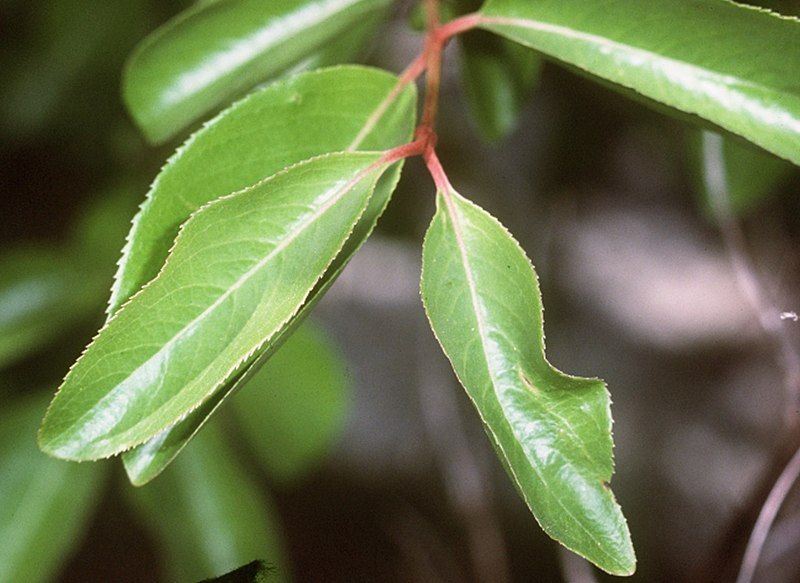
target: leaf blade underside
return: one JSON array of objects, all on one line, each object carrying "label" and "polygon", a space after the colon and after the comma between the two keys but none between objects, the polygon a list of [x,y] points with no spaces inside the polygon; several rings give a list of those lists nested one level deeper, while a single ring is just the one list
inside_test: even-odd
[{"label": "leaf blade underside", "polygon": [[655,0],[643,3],[632,0],[606,0],[588,3],[577,0],[557,1],[489,0],[482,9],[482,27],[522,43],[560,61],[682,112],[702,118],[795,163],[800,163],[800,52],[786,49],[800,46],[800,21],[761,9],[740,5],[724,0]]}]

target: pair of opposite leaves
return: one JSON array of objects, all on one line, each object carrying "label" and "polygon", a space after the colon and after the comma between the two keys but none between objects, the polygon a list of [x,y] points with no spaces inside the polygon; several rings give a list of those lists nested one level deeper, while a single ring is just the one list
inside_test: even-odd
[{"label": "pair of opposite leaves", "polygon": [[[44,446],[61,455],[77,457],[105,456],[140,442],[190,412],[199,403],[209,404],[254,363],[259,350],[274,346],[337,273],[349,256],[341,247],[354,251],[374,223],[394,184],[389,179],[382,204],[371,203],[371,184],[383,170],[379,156],[352,153],[303,163],[262,184],[202,209],[186,224],[163,271],[106,329],[117,326],[121,340],[111,346],[98,364],[75,366],[55,404],[43,431]],[[504,460],[546,531],[607,569],[620,574],[632,570],[633,557],[624,522],[604,483],[611,475],[610,419],[605,391],[599,382],[574,379],[553,372],[542,356],[540,315],[515,322],[511,298],[485,273],[485,247],[497,244],[496,256],[507,256],[509,274],[533,273],[524,255],[496,222],[454,193],[440,193],[437,214],[427,238],[422,293],[435,331],[483,417]],[[594,10],[579,2],[521,2],[517,0],[490,0],[482,12],[482,26],[655,100],[709,120],[789,159],[798,160],[797,90],[786,84],[786,71],[798,70],[797,60],[786,62],[774,39],[797,39],[797,22],[717,0],[656,2],[645,5],[609,0]],[[250,257],[214,255],[223,245],[203,246],[212,226],[231,214],[250,217],[252,205],[277,203],[269,217],[284,211],[284,220],[296,222],[270,240],[248,241]],[[123,336],[124,328],[149,317],[178,296],[164,282],[172,278],[192,304],[169,321],[159,321],[160,333],[142,340]],[[276,264],[286,271],[285,257],[304,255],[303,245],[320,229],[325,233],[320,261],[282,281]],[[124,298],[150,278],[142,278],[125,291],[125,272],[138,241],[136,231],[155,197],[152,192],[130,241],[115,294]],[[285,314],[262,311],[262,277],[281,293]],[[225,330],[218,342],[235,349],[221,354],[192,350],[193,340]],[[176,228],[197,205],[176,195],[172,200],[183,216],[162,236],[161,247],[167,249]],[[259,337],[242,337],[233,332],[247,314],[259,316]],[[297,213],[297,198],[265,194],[299,187],[307,189],[307,214]],[[465,330],[474,342],[464,344],[448,326],[454,322],[453,306],[461,306]],[[254,222],[231,223],[228,244],[243,244]],[[433,246],[459,253],[461,273],[428,251]],[[221,282],[207,268],[203,251],[231,276]],[[514,281],[513,289],[530,289],[537,314],[540,307],[535,281]],[[547,500],[546,493],[553,485],[566,484],[567,501]],[[102,381],[84,390],[66,388],[83,374]],[[633,15],[650,23],[646,36],[623,24]],[[180,269],[177,259],[191,256],[203,270]],[[121,375],[117,369],[134,354],[139,358],[136,368]],[[140,396],[135,389],[146,381],[160,389]],[[707,45],[706,35],[724,33],[724,42]],[[531,335],[540,341],[530,355],[519,348],[530,344]],[[673,43],[676,32],[690,37],[691,43]],[[183,387],[176,396],[162,388],[171,384]],[[748,58],[729,58],[733,46]],[[174,426],[200,427],[190,418]],[[211,192],[212,198],[243,185]],[[172,299],[159,301],[154,289]],[[92,347],[81,362],[92,362]],[[316,152],[306,152],[290,162],[304,159]],[[485,369],[469,368],[482,361]],[[283,299],[287,280],[290,293]],[[183,355],[176,365],[170,358]],[[482,354],[470,354],[479,345]]]}]

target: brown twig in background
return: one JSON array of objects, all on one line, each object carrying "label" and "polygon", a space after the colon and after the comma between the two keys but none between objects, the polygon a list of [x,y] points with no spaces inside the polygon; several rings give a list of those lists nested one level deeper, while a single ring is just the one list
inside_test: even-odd
[{"label": "brown twig in background", "polygon": [[777,360],[783,371],[786,405],[786,423],[791,427],[798,424],[797,406],[800,395],[800,358],[787,327],[791,320],[783,315],[790,313],[779,309],[770,301],[761,284],[757,271],[749,254],[743,232],[731,208],[723,147],[723,138],[719,134],[705,131],[703,135],[702,151],[703,155],[703,176],[712,213],[720,231],[727,254],[733,269],[737,284],[754,312],[763,331],[774,343],[778,353]]},{"label": "brown twig in background", "polygon": [[[744,234],[731,208],[722,135],[711,132],[703,132],[702,151],[703,176],[711,211],[720,231],[728,258],[731,263],[738,286],[754,312],[764,333],[776,347],[776,360],[781,368],[784,380],[786,438],[781,441],[750,501],[734,521],[715,560],[709,567],[707,576],[717,581],[732,557],[736,557],[746,541],[740,568],[736,579],[738,583],[749,583],[754,575],[763,548],[779,510],[800,475],[800,448],[786,462],[790,452],[799,444],[797,406],[800,395],[800,358],[788,328],[784,311],[778,309],[769,299],[761,283],[755,266],[748,252]],[[755,523],[751,532],[749,525]]]}]

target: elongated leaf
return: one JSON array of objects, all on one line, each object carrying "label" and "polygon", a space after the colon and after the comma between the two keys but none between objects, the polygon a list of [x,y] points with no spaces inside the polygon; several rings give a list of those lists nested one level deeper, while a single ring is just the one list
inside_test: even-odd
[{"label": "elongated leaf", "polygon": [[270,476],[284,483],[296,479],[319,461],[343,429],[347,407],[348,385],[345,366],[341,356],[321,329],[308,322],[296,331],[250,382],[247,389],[233,399],[234,411],[251,447]]},{"label": "elongated leaf", "polygon": [[762,9],[738,5],[726,0],[606,0],[591,2],[580,0],[488,0],[482,11],[482,26],[587,72],[675,109],[703,118],[797,164],[800,158],[800,52],[788,48],[800,46],[800,20],[778,16]]},{"label": "elongated leaf", "polygon": [[482,134],[488,139],[494,141],[502,139],[516,126],[518,116],[536,84],[540,67],[540,58],[536,53],[516,44],[483,31],[471,31],[460,37],[462,52],[462,79],[471,112]]},{"label": "elongated leaf", "polygon": [[277,516],[264,491],[247,476],[225,440],[220,428],[212,424],[160,480],[142,488],[128,489],[129,499],[159,541],[164,553],[162,564],[168,580],[178,582],[195,581],[224,574],[243,564],[261,557],[272,567],[269,581],[284,581],[288,579]]},{"label": "elongated leaf", "polygon": [[[226,399],[244,386],[260,367],[289,335],[333,283],[354,253],[368,237],[386,206],[399,179],[402,163],[397,163],[390,168],[380,180],[365,212],[342,250],[320,280],[301,310],[272,340],[262,353],[255,355],[240,375],[230,381],[203,405],[176,424],[166,429],[147,442],[124,454],[123,459],[126,470],[132,483],[140,485],[156,477],[178,454]],[[371,146],[381,148],[406,142],[411,138],[415,115],[415,96],[413,90],[397,96],[396,106],[391,106],[370,131],[361,132],[368,137]],[[299,131],[292,135],[305,136],[307,132]],[[397,122],[390,121],[396,117],[401,121]]]},{"label": "elongated leaf", "polygon": [[204,425],[215,411],[231,396],[239,391],[260,369],[305,318],[337,278],[349,260],[369,235],[383,211],[399,178],[400,166],[395,164],[380,180],[365,212],[342,250],[312,291],[304,305],[264,349],[260,354],[256,354],[238,376],[230,381],[205,403],[178,423],[168,428],[143,444],[123,454],[123,461],[130,480],[134,485],[141,485],[153,479],[168,466]]},{"label": "elongated leaf", "polygon": [[189,9],[148,37],[131,57],[125,72],[123,93],[127,107],[148,138],[156,142],[165,140],[190,123],[208,113],[214,108],[260,82],[290,67],[342,34],[347,34],[348,29],[386,8],[389,0],[284,0],[277,2],[258,0],[227,0]]},{"label": "elongated leaf", "polygon": [[613,472],[611,421],[608,393],[602,381],[568,376],[554,369],[545,359],[541,300],[536,275],[524,252],[503,227],[490,215],[454,192],[438,192],[436,214],[426,236],[423,253],[422,296],[433,330],[479,413],[500,456],[539,523],[549,535],[612,574],[632,574],[636,563],[626,522],[607,484]]},{"label": "elongated leaf", "polygon": [[[392,93],[398,78],[385,72],[354,66],[348,66],[302,74],[283,82],[276,83],[242,100],[224,112],[186,142],[170,160],[154,182],[140,212],[135,219],[120,264],[110,302],[109,313],[114,313],[125,301],[158,273],[180,226],[194,210],[213,199],[248,186],[288,166],[317,155],[349,149],[384,150],[405,142],[414,125],[416,96],[412,86],[396,95]],[[389,106],[383,115],[374,115],[383,106]]]},{"label": "elongated leaf", "polygon": [[50,581],[78,542],[92,510],[102,483],[106,468],[100,464],[82,465],[72,464],[49,458],[37,449],[35,440],[37,425],[46,406],[46,400],[36,397],[10,404],[5,402],[0,419],[0,537],[0,581],[33,583]]},{"label": "elongated leaf", "polygon": [[184,226],[161,273],[108,322],[69,373],[43,421],[39,445],[50,454],[70,459],[93,459],[113,455],[141,443],[180,420],[214,394],[297,313],[319,279],[341,249],[368,203],[376,181],[386,167],[379,153],[343,153],[314,159],[293,167],[253,187],[211,203],[192,217]]}]

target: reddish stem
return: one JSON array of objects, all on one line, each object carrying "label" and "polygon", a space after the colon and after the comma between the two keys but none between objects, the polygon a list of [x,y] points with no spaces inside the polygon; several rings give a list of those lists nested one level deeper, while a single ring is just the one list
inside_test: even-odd
[{"label": "reddish stem", "polygon": [[442,54],[447,43],[454,36],[476,27],[481,21],[481,14],[469,14],[440,25],[438,0],[425,0],[425,7],[428,31],[426,35],[424,49],[400,75],[398,82],[384,102],[374,113],[375,121],[382,115],[391,103],[408,84],[414,82],[424,71],[426,75],[426,85],[422,119],[415,133],[415,141],[387,151],[381,159],[379,163],[390,163],[409,157],[422,155],[438,190],[448,193],[452,188],[435,151],[437,137],[435,126],[440,93],[442,62]]}]

